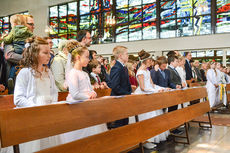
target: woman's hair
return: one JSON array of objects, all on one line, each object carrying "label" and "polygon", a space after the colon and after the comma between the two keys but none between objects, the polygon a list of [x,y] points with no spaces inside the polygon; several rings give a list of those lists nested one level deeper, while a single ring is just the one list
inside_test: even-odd
[{"label": "woman's hair", "polygon": [[[26,47],[23,52],[23,57],[21,61],[20,62],[21,67],[32,68],[34,71],[35,69],[35,75],[41,75],[41,73],[37,71],[38,67],[38,56],[40,51],[40,47],[38,46],[43,45],[48,45],[48,42],[44,39],[40,37],[34,36],[29,38],[26,41]],[[46,67],[47,69],[47,66]]]},{"label": "woman's hair", "polygon": [[59,51],[63,51],[63,49],[67,46],[68,40],[63,40],[59,42],[58,49]]},{"label": "woman's hair", "polygon": [[135,76],[135,74],[132,67],[133,66],[133,62],[131,61],[126,64],[128,70],[128,74],[131,76]]},{"label": "woman's hair", "polygon": [[80,55],[78,56],[80,56],[86,51],[88,51],[88,48],[86,47],[79,47],[75,49],[71,52],[72,59],[70,60],[73,62],[75,62],[76,56]]}]

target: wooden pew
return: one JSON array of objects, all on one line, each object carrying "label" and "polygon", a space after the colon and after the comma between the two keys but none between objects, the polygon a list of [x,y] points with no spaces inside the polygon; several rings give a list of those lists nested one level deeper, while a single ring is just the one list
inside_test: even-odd
[{"label": "wooden pew", "polygon": [[[13,95],[0,95],[0,110],[7,109],[11,109],[17,106],[14,105],[13,99]],[[95,90],[97,94],[97,97],[110,96],[111,90],[112,89],[98,89],[96,90]],[[67,96],[68,96],[68,92],[59,92],[58,95],[58,101],[65,101]]]},{"label": "wooden pew", "polygon": [[230,84],[226,84],[225,90],[226,90],[227,104],[228,108],[229,107],[230,99]]},{"label": "wooden pew", "polygon": [[[30,141],[56,135],[67,132],[120,119],[168,107],[189,101],[206,97],[207,95],[206,89],[202,87],[193,89],[170,91],[172,92],[157,93],[149,95],[131,95],[123,97],[89,100],[81,103],[71,105],[63,103],[36,107],[0,111],[0,118],[1,146],[6,147],[19,144]],[[163,132],[176,127],[197,117],[202,115],[210,110],[209,103],[210,102],[206,101],[168,113],[143,121],[105,132],[104,133],[92,136],[70,143],[62,145],[42,151],[47,153],[58,152],[90,153],[96,150],[101,153],[106,152],[120,152]]]},{"label": "wooden pew", "polygon": [[15,107],[15,106],[13,102],[13,95],[0,95],[0,110],[9,109],[11,109]]}]

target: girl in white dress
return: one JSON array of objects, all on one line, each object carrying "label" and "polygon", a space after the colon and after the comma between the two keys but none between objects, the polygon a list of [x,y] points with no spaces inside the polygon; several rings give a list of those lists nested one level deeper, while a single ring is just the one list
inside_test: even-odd
[{"label": "girl in white dress", "polygon": [[217,72],[215,68],[216,68],[216,64],[215,62],[211,62],[210,64],[210,68],[207,72],[207,82],[206,86],[208,94],[208,97],[210,105],[211,108],[219,103],[218,97],[219,93],[218,76]]},{"label": "girl in white dress", "polygon": [[[50,59],[50,49],[48,45],[47,41],[39,37],[32,37],[27,39],[26,47],[23,54],[23,58],[21,62],[22,68],[16,78],[16,83],[14,93],[14,102],[17,107],[30,107],[34,106],[50,104],[57,101],[58,94],[57,89],[55,85],[54,79],[51,72],[48,68],[47,65]],[[46,138],[29,142],[28,143],[20,144],[20,148],[21,152],[25,153],[29,153],[37,151],[57,145],[61,144],[61,140],[59,136],[54,136]]]},{"label": "girl in white dress", "polygon": [[[73,67],[68,73],[66,80],[67,84],[69,88],[69,93],[67,97],[67,101],[73,102],[74,101],[92,99],[96,98],[96,94],[91,85],[89,77],[87,73],[82,70],[82,67],[86,67],[89,62],[89,52],[87,48],[85,47],[78,47],[71,52],[71,58],[74,66]],[[102,125],[98,125],[78,130],[71,132],[66,133],[63,135],[64,143],[70,142],[76,140],[93,135],[103,132],[107,130],[106,124],[100,124]]]},{"label": "girl in white dress", "polygon": [[178,62],[179,60],[179,64],[176,68],[177,72],[178,72],[181,79],[182,88],[183,87],[187,87],[186,78],[186,74],[184,66],[185,64],[185,57],[181,56],[180,58],[179,56]]},{"label": "girl in white dress", "polygon": [[[153,83],[150,75],[150,71],[147,69],[151,64],[151,60],[148,55],[149,54],[145,52],[145,53],[143,56],[146,58],[141,58],[143,62],[142,61],[141,65],[138,70],[136,75],[139,86],[138,87],[135,91],[134,94],[149,94],[159,92],[161,92],[168,89],[166,89],[161,87],[154,84]],[[148,143],[144,144],[144,147],[148,149],[154,148],[156,145],[153,143],[158,143],[161,141],[165,141],[167,138],[169,134],[169,131],[166,131],[152,138],[148,139]],[[142,114],[138,115],[140,121],[155,117],[159,115],[163,114],[163,110],[159,109],[161,110],[158,110]],[[133,118],[130,118],[130,122],[132,123]]]}]

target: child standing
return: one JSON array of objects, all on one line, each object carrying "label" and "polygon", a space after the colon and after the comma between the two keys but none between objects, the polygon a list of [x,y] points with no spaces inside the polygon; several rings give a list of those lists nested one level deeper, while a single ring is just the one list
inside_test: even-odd
[{"label": "child standing", "polygon": [[[112,91],[111,92],[111,96],[130,95],[132,91],[131,85],[129,79],[128,70],[125,65],[128,61],[128,50],[126,47],[122,46],[118,46],[113,49],[113,54],[116,60],[116,64],[112,67],[110,74],[110,78]],[[128,118],[123,119],[119,120],[118,120],[108,124],[108,127],[111,128],[117,128],[128,124]]]},{"label": "child standing", "polygon": [[[72,69],[69,72],[66,79],[67,79],[67,84],[69,88],[69,93],[67,97],[67,101],[73,101],[82,100],[93,99],[97,97],[96,93],[93,89],[90,82],[90,79],[87,73],[82,70],[83,67],[86,67],[89,62],[89,52],[87,48],[85,47],[79,47],[71,51],[71,58],[74,65]],[[105,123],[100,125],[98,125],[70,132],[64,134],[63,137],[65,143],[80,139],[89,136],[103,132],[107,130]]]},{"label": "child standing", "polygon": [[[27,46],[24,51],[23,58],[21,62],[22,68],[18,74],[16,80],[14,96],[14,102],[17,107],[28,107],[42,105],[50,104],[57,101],[58,93],[53,76],[51,72],[46,65],[47,65],[50,59],[50,50],[47,41],[39,37],[32,37],[27,39]],[[21,152],[25,153],[29,153],[37,151],[57,145],[61,144],[61,139],[57,136],[50,137],[26,143],[20,145]]]},{"label": "child standing", "polygon": [[92,79],[91,79],[92,81],[91,82],[94,86],[96,88],[102,88],[100,89],[109,88],[104,84],[103,84],[99,75],[101,72],[101,63],[100,65],[99,61],[95,60],[93,60],[89,63],[88,68],[89,66],[90,75]]}]

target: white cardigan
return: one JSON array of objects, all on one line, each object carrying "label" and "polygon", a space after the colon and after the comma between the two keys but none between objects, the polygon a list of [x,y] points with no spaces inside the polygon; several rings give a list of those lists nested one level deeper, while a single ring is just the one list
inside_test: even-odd
[{"label": "white cardigan", "polygon": [[[24,107],[37,106],[36,102],[35,104],[36,96],[36,84],[34,75],[32,73],[33,70],[30,68],[22,68],[17,76],[14,92],[14,104],[18,107]],[[53,97],[54,101],[57,101],[58,95],[58,90],[57,90],[53,76],[50,70],[48,72],[50,79],[51,88],[50,89],[51,96]]]}]

